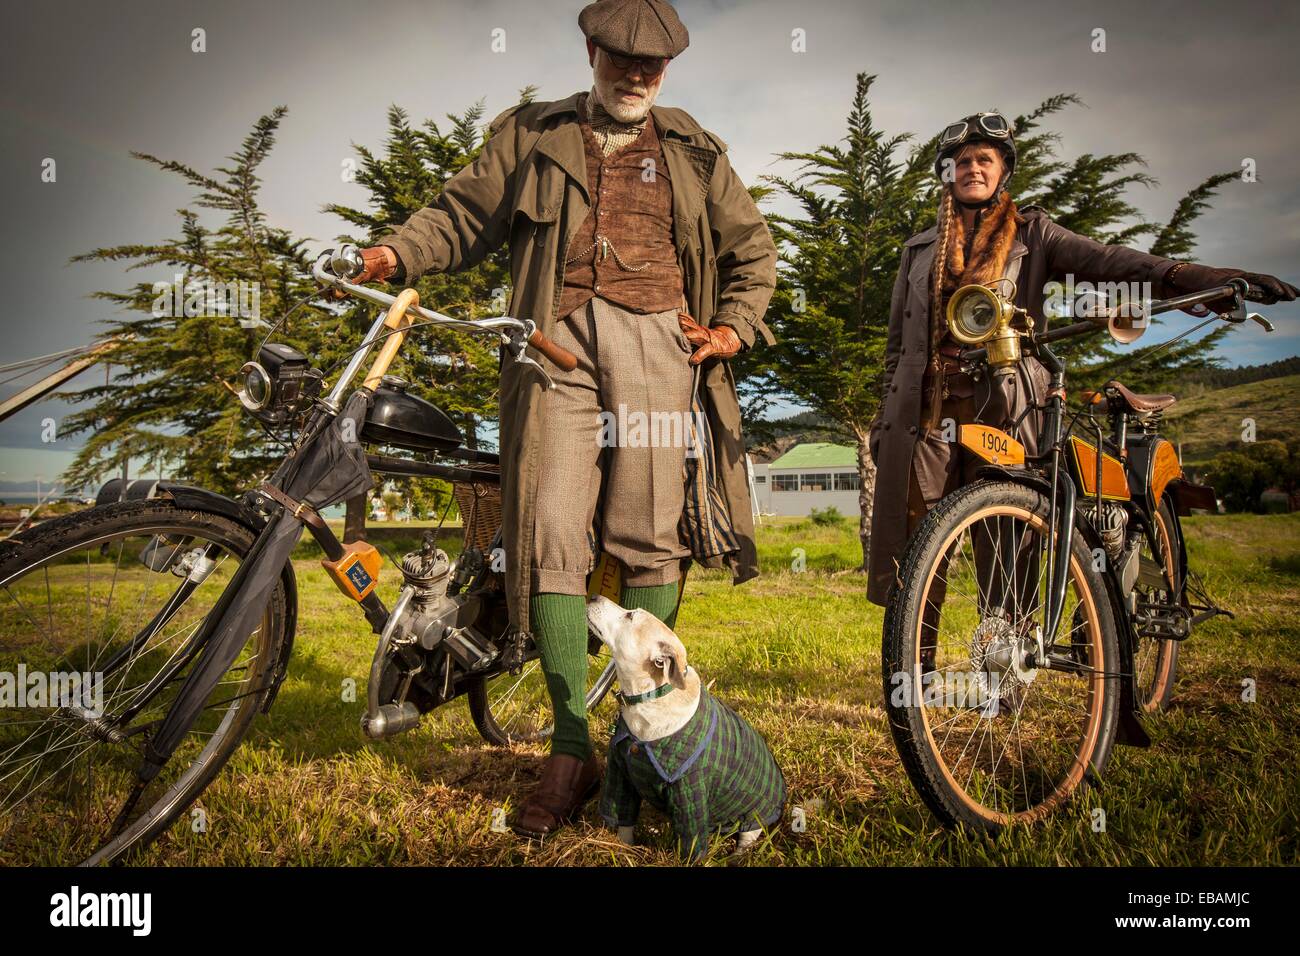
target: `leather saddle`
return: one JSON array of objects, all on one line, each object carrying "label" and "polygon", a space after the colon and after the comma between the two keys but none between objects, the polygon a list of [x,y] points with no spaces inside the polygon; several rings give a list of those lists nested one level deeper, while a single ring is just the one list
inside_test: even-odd
[{"label": "leather saddle", "polygon": [[1084,391],[1083,398],[1093,404],[1098,404],[1105,398],[1108,402],[1109,411],[1131,414],[1144,415],[1161,411],[1173,405],[1176,401],[1176,397],[1169,394],[1142,394],[1133,392],[1117,380],[1111,380],[1104,385],[1102,392]]}]

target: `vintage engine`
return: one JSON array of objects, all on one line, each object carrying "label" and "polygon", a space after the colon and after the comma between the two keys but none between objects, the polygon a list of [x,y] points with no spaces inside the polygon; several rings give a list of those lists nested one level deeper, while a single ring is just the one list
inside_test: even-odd
[{"label": "vintage engine", "polygon": [[1130,536],[1128,527],[1129,517],[1127,509],[1120,502],[1102,501],[1099,509],[1096,500],[1089,498],[1079,502],[1078,509],[1097,531],[1105,549],[1107,559],[1118,572],[1125,600],[1131,602],[1139,571],[1140,541],[1137,535]]},{"label": "vintage engine", "polygon": [[499,653],[492,641],[478,634],[472,627],[479,613],[480,600],[472,594],[462,593],[474,556],[453,574],[447,554],[435,546],[433,531],[425,532],[422,549],[404,555],[401,568],[405,583],[378,644],[370,675],[367,712],[362,719],[363,731],[372,739],[381,739],[416,727],[422,714],[452,697],[457,676],[488,667]]}]

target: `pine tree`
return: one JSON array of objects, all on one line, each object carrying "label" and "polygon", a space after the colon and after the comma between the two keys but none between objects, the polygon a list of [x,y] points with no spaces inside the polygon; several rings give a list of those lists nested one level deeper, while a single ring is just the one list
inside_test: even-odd
[{"label": "pine tree", "polygon": [[[335,203],[325,206],[359,232],[337,238],[362,245],[381,244],[384,235],[434,200],[451,177],[477,159],[489,136],[480,126],[485,112],[481,101],[458,116],[449,114],[450,128],[444,133],[433,119],[414,129],[405,111],[393,105],[388,112],[388,136],[381,156],[363,146],[355,146],[360,160],[355,180],[369,191],[370,209],[364,211]],[[423,327],[409,337],[391,372],[411,381],[414,391],[438,405],[461,427],[469,447],[479,447],[481,421],[495,418],[498,412],[499,359],[493,337],[437,327]],[[425,274],[414,283],[422,305],[459,318],[474,319],[504,314],[509,296],[509,251],[502,247],[474,268],[463,272]],[[440,514],[451,493],[449,484],[435,479],[400,478],[394,483],[414,500],[426,501]],[[519,102],[532,102],[536,88],[522,89]]]},{"label": "pine tree", "polygon": [[[101,338],[123,334],[131,337],[111,355],[113,373],[107,383],[63,393],[59,396],[90,406],[70,415],[63,424],[64,434],[91,433],[63,477],[67,487],[93,487],[104,473],[129,456],[165,463],[170,476],[230,494],[248,487],[271,471],[283,452],[236,400],[238,370],[256,351],[274,317],[284,316],[293,302],[310,300],[284,324],[279,338],[302,347],[311,356],[337,319],[311,302],[315,288],[301,242],[269,224],[258,204],[258,169],[270,151],[286,108],[279,107],[258,120],[228,163],[209,176],[188,165],[142,153],[132,156],[181,177],[198,191],[193,206],[226,214],[218,229],[209,229],[193,209],[179,209],[180,236],[155,243],[137,243],[93,250],[71,261],[129,261],[128,271],[165,265],[170,277],[166,284],[139,282],[124,292],[100,291],[94,296],[127,310],[129,317],[107,320]],[[213,295],[227,283],[231,297]]]}]

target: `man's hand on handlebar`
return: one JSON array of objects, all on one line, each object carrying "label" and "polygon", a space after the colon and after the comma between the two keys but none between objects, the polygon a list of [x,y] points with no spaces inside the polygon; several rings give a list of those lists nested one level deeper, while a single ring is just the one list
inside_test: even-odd
[{"label": "man's hand on handlebar", "polygon": [[[382,245],[361,249],[360,254],[363,266],[360,272],[353,276],[341,276],[354,284],[362,284],[373,281],[387,280],[398,272],[400,263],[395,252],[388,246]],[[339,289],[331,289],[328,294],[331,299],[340,300],[346,297],[348,293]]]},{"label": "man's hand on handlebar", "polygon": [[[1252,273],[1237,269],[1212,267],[1191,263],[1179,263],[1171,269],[1166,278],[1165,285],[1173,294],[1180,295],[1224,285],[1231,279],[1243,279],[1249,286],[1245,298],[1249,301],[1265,304],[1295,300],[1300,292],[1295,286],[1271,275]],[[1205,307],[1212,311],[1223,312],[1233,309],[1233,301],[1225,298],[1205,303]],[[1191,314],[1198,315],[1203,313],[1185,308]]]}]

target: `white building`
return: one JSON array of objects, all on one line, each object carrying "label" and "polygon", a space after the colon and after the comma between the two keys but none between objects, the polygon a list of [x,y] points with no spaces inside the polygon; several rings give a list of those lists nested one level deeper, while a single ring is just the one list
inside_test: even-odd
[{"label": "white building", "polygon": [[852,518],[859,514],[859,482],[856,447],[827,443],[804,443],[795,446],[773,462],[753,465],[755,498],[760,514],[806,516],[814,509],[822,509],[833,506],[844,516]]}]

